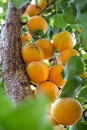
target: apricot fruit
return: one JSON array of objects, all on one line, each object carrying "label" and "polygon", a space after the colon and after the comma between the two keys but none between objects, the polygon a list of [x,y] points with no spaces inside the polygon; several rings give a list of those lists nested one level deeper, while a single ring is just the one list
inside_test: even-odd
[{"label": "apricot fruit", "polygon": [[72,125],[76,123],[81,119],[83,111],[82,107],[80,103],[80,102],[73,98],[65,97],[67,98],[60,98],[55,101],[52,106],[51,113],[52,113],[54,118],[59,124],[67,126]]},{"label": "apricot fruit", "polygon": [[28,5],[28,7],[26,9],[27,14],[31,17],[39,14],[41,11],[42,10],[39,5],[35,4],[32,4]]},{"label": "apricot fruit", "polygon": [[59,54],[58,53],[57,60],[58,64],[64,64],[68,61],[71,56],[79,56],[79,52],[72,48],[68,48],[70,49],[67,49],[63,51]]},{"label": "apricot fruit", "polygon": [[21,52],[22,58],[25,63],[29,63],[33,61],[40,61],[44,59],[44,53],[42,49],[41,50],[40,46],[37,45],[32,43],[27,43],[23,46],[22,47]]},{"label": "apricot fruit", "polygon": [[56,84],[58,87],[63,87],[65,85],[66,81],[66,79],[65,81],[62,75],[62,72],[64,68],[64,65],[53,65],[49,70],[49,80]]},{"label": "apricot fruit", "polygon": [[37,39],[36,44],[41,47],[44,53],[45,59],[48,59],[52,57],[54,53],[54,51],[53,44],[48,40],[44,38],[42,38],[38,40]]},{"label": "apricot fruit", "polygon": [[73,48],[73,39],[71,33],[70,33],[66,31],[63,31],[55,35],[54,39],[53,40],[53,44],[55,49],[59,52],[61,52],[66,49]]},{"label": "apricot fruit", "polygon": [[32,34],[35,32],[33,31],[43,31],[45,33],[47,31],[48,27],[47,21],[41,16],[34,16],[30,18],[27,23],[27,27],[28,31]]},{"label": "apricot fruit", "polygon": [[29,63],[26,68],[26,71],[28,75],[31,82],[35,84],[39,84],[46,81],[48,78],[49,74],[49,70],[48,66],[44,63],[40,61],[35,61],[30,63]]},{"label": "apricot fruit", "polygon": [[45,94],[51,102],[54,102],[57,98],[61,91],[58,89],[57,84],[56,86],[53,82],[47,81],[44,82],[38,85],[37,89],[37,93],[41,92],[45,93]]}]

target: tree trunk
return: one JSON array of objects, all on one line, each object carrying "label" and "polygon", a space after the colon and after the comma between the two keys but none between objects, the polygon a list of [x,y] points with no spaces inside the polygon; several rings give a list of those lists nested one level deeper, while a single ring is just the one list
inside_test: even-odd
[{"label": "tree trunk", "polygon": [[21,45],[20,40],[21,24],[20,20],[21,12],[21,8],[20,10],[15,8],[12,4],[10,0],[8,2],[8,8],[6,17],[6,21],[5,25],[2,30],[2,62],[2,74],[5,86],[6,91],[9,96],[14,100],[17,102],[19,102],[23,100],[28,97],[31,97],[31,92],[29,80],[26,73],[26,67],[21,58]]}]

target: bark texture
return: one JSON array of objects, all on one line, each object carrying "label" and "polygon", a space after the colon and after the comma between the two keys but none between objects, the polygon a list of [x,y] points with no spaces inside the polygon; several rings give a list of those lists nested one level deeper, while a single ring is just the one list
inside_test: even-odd
[{"label": "bark texture", "polygon": [[10,0],[8,2],[8,9],[6,17],[6,21],[5,25],[2,30],[2,62],[2,74],[5,86],[6,91],[9,96],[17,102],[19,102],[23,100],[28,97],[31,97],[31,93],[29,80],[26,73],[25,65],[22,60],[21,57],[21,53],[20,55],[21,49],[21,44],[19,39],[20,37],[21,28],[20,15],[21,10],[15,8],[12,4]]}]

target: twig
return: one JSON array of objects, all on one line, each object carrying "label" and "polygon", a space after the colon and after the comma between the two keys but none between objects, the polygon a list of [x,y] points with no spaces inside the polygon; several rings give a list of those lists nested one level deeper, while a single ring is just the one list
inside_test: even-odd
[{"label": "twig", "polygon": [[83,111],[83,115],[81,116],[85,116],[85,114],[87,111],[87,109]]},{"label": "twig", "polygon": [[53,4],[58,0],[55,0],[50,3],[47,3],[46,7],[39,13],[37,14],[40,15],[41,14]]}]

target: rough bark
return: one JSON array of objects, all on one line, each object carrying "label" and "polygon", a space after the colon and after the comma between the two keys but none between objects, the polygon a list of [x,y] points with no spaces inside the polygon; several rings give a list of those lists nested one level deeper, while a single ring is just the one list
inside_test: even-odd
[{"label": "rough bark", "polygon": [[26,73],[25,65],[22,60],[21,57],[21,53],[20,55],[21,49],[21,44],[19,39],[21,30],[20,14],[21,10],[15,8],[12,4],[10,0],[8,2],[8,8],[6,17],[6,21],[5,25],[2,30],[2,61],[2,74],[5,86],[6,91],[9,96],[17,102],[19,102],[23,100],[28,97],[31,97],[31,93],[29,80]]}]

